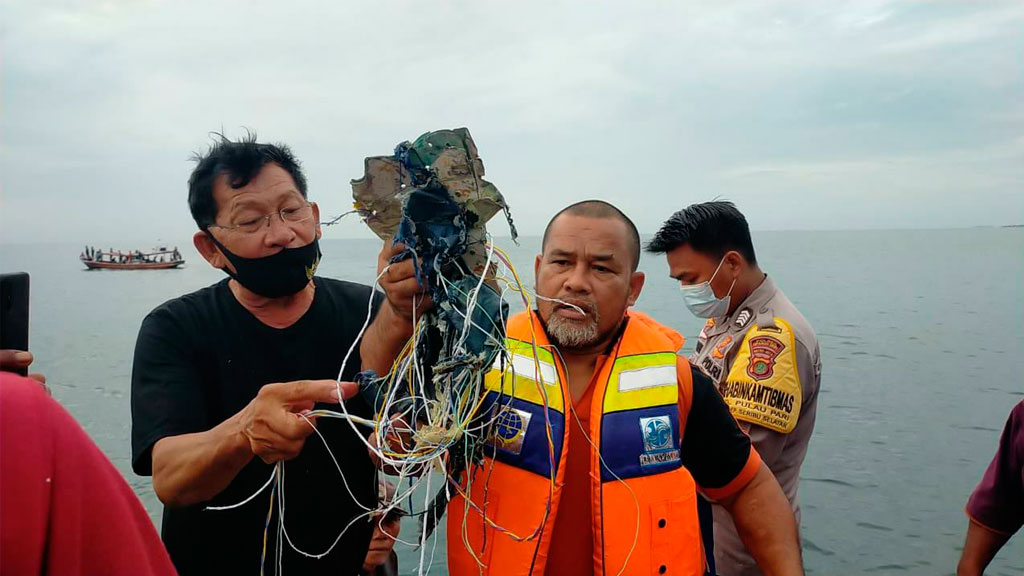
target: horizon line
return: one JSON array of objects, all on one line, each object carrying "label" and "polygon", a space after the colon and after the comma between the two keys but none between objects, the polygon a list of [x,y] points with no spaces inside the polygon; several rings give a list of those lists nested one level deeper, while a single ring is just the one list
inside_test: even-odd
[{"label": "horizon line", "polygon": [[[897,227],[875,228],[840,228],[826,229],[804,228],[752,229],[751,233],[808,232],[830,233],[839,232],[889,232],[912,231],[945,231],[983,229],[1005,229],[1024,228],[1024,224],[985,224],[979,225],[948,227]],[[10,241],[0,240],[0,246],[71,244],[89,244],[96,241],[85,241],[80,240],[60,240],[27,242],[19,240]],[[320,240],[377,240],[376,236],[371,235],[367,236],[349,236],[328,237],[324,235]],[[543,234],[520,234],[517,238],[539,238]],[[495,239],[511,239],[511,235],[505,234],[492,234]],[[165,244],[173,243],[165,240],[148,240],[145,242],[155,242]],[[641,237],[650,236],[656,232],[640,232]],[[191,238],[185,238],[180,242],[187,242]],[[100,244],[111,242],[108,240]],[[184,245],[191,246],[191,242]]]}]

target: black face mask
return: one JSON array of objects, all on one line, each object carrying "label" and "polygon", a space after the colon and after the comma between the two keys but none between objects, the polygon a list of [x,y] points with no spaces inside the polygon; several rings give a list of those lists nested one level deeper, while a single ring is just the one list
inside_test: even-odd
[{"label": "black face mask", "polygon": [[313,277],[321,258],[321,254],[317,238],[306,246],[295,248],[286,248],[273,255],[259,258],[244,258],[233,253],[208,232],[207,234],[235,268],[235,273],[226,267],[221,269],[245,288],[259,295],[270,298],[276,298],[293,295],[302,290]]}]

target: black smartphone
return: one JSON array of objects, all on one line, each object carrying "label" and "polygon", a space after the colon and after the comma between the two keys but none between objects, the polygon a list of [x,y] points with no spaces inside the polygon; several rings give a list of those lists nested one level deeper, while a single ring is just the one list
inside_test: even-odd
[{"label": "black smartphone", "polygon": [[[0,274],[0,349],[11,349],[27,351],[29,347],[29,273],[18,273]],[[23,375],[27,375],[27,368],[16,371]]]}]

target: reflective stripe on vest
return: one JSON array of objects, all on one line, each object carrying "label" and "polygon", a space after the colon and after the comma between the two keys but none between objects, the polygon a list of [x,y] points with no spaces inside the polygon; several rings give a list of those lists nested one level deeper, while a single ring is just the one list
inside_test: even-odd
[{"label": "reflective stripe on vest", "polygon": [[675,353],[650,353],[616,358],[604,394],[603,411],[593,413],[592,417],[602,418],[600,446],[604,464],[601,468],[601,480],[607,482],[618,478],[624,479],[673,470],[681,466],[679,447],[680,435],[676,357]]},{"label": "reflective stripe on vest", "polygon": [[[551,479],[560,459],[565,425],[563,388],[553,354],[546,349],[534,347],[531,343],[509,338],[505,342],[510,354],[508,358],[499,358],[484,379],[487,396],[484,406],[490,406],[495,421],[489,442],[495,449],[491,455],[494,459]],[[548,425],[551,431],[551,439],[548,434]]]},{"label": "reflective stripe on vest", "polygon": [[[697,520],[695,484],[680,460],[679,445],[683,423],[678,410],[680,376],[689,387],[689,373],[677,375],[675,350],[681,345],[667,336],[664,328],[643,315],[633,312],[613,355],[604,362],[594,384],[590,436],[600,449],[591,453],[591,470],[600,469],[600,478],[592,482],[595,574],[658,574],[703,574],[703,557]],[[508,320],[508,356],[495,364],[485,378],[488,406],[493,419],[487,459],[469,473],[470,503],[461,497],[453,498],[448,511],[448,541],[449,571],[454,576],[483,574],[543,575],[547,557],[559,551],[549,549],[564,471],[566,435],[565,400],[568,396],[563,369],[550,350],[541,325],[530,314],[522,313]]]}]

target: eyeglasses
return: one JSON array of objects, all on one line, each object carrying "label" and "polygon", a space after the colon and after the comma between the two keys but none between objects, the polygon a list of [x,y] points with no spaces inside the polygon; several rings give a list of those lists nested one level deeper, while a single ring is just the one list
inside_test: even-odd
[{"label": "eyeglasses", "polygon": [[212,224],[207,227],[212,228],[218,228],[234,232],[236,231],[245,234],[252,234],[258,232],[266,227],[269,227],[271,218],[275,215],[279,215],[282,221],[286,224],[292,224],[304,222],[310,220],[313,216],[313,211],[312,204],[307,202],[303,206],[296,208],[288,208],[269,214],[250,219],[233,226],[224,226]]}]

